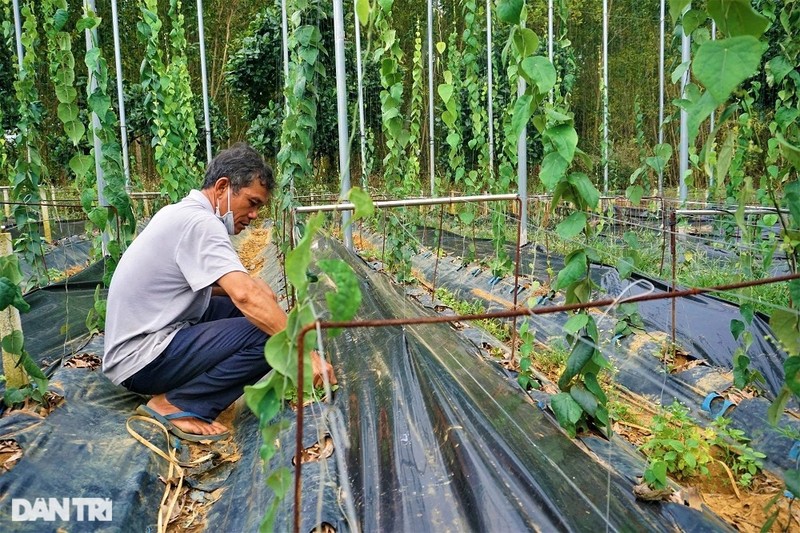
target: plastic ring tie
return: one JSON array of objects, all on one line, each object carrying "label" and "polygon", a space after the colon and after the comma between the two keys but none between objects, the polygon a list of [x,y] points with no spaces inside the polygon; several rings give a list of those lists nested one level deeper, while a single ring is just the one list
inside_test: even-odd
[{"label": "plastic ring tie", "polygon": [[[731,407],[735,405],[732,401],[723,398],[723,396],[716,392],[710,392],[704,399],[701,406],[701,409],[711,414],[713,418],[718,418],[724,414]],[[718,410],[714,411],[711,405],[714,400],[720,398],[724,399],[722,406]]]},{"label": "plastic ring tie", "polygon": [[797,461],[800,456],[800,441],[795,441],[789,451],[788,456],[790,460]]}]

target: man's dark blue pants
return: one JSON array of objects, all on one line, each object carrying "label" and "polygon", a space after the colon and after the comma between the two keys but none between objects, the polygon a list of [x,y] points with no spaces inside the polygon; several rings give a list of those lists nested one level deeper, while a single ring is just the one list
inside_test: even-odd
[{"label": "man's dark blue pants", "polygon": [[243,393],[244,386],[254,384],[270,370],[264,355],[264,348],[268,335],[249,322],[226,296],[212,297],[208,308],[198,324],[184,328],[177,333],[164,352],[144,368],[122,383],[127,388],[136,393],[152,395],[166,393],[167,401],[183,410],[195,413],[206,418],[214,419]]}]

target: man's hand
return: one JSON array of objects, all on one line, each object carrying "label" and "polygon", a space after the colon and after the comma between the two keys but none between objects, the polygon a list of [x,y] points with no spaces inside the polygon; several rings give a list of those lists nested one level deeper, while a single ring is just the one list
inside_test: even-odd
[{"label": "man's hand", "polygon": [[328,362],[323,360],[316,351],[312,351],[311,356],[313,375],[313,385],[318,388],[324,384],[324,380],[323,376],[326,375],[330,385],[338,384],[338,381],[334,373],[333,367]]}]

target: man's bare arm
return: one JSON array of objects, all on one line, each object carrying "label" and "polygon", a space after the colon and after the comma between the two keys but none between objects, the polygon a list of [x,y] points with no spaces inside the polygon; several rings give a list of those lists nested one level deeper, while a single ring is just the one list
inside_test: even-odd
[{"label": "man's bare arm", "polygon": [[[247,274],[240,271],[228,273],[220,278],[217,283],[249,321],[267,334],[272,335],[284,330],[287,324],[287,316],[284,310],[278,305],[276,293],[262,280],[252,278]],[[338,383],[331,365],[320,358],[316,351],[312,351],[312,367],[314,371],[313,381],[315,386],[323,385],[323,374],[327,374],[329,382],[333,384]]]},{"label": "man's bare arm", "polygon": [[287,322],[287,317],[285,312],[277,303],[274,293],[264,281],[252,279],[247,273],[236,271],[223,275],[217,283],[247,319],[267,334],[273,335],[285,329]]}]

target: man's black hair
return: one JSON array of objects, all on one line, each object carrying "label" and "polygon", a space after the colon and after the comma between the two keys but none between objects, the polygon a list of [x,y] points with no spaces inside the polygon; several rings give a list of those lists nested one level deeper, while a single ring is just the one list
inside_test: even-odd
[{"label": "man's black hair", "polygon": [[257,178],[270,194],[275,186],[273,171],[258,152],[246,143],[240,142],[228,148],[219,152],[209,164],[205,174],[203,189],[211,188],[220,178],[225,177],[229,178],[233,194],[237,193],[243,187],[249,186]]}]

